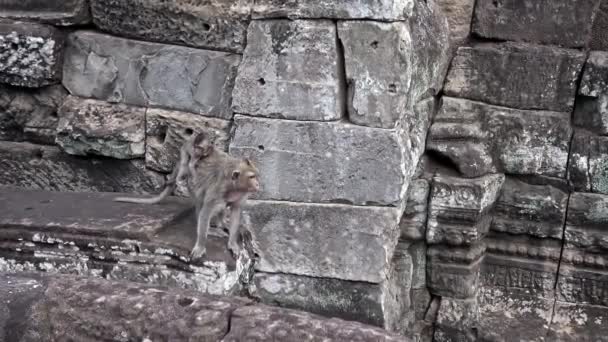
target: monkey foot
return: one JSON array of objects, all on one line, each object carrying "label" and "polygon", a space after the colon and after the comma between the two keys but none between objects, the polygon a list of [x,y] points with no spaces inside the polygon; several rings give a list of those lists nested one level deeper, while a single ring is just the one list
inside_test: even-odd
[{"label": "monkey foot", "polygon": [[206,253],[206,248],[203,246],[196,244],[190,254],[190,258],[193,259],[198,259],[204,257]]}]

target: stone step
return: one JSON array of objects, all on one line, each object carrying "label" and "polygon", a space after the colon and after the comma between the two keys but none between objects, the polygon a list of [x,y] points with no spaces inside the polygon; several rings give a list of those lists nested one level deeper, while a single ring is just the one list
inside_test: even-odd
[{"label": "stone step", "polygon": [[71,273],[115,279],[123,279],[159,285],[175,286],[215,294],[227,294],[241,291],[241,277],[246,277],[252,262],[245,250],[235,260],[226,248],[226,238],[220,229],[211,230],[205,260],[191,262],[188,256],[195,239],[195,223],[194,214],[183,198],[169,198],[166,203],[155,205],[145,205],[115,202],[111,200],[119,193],[55,192],[23,189],[14,187],[0,187],[0,271],[43,271],[55,273]]},{"label": "stone step", "polygon": [[0,324],[4,329],[3,333],[7,341],[92,341],[96,340],[115,341],[319,341],[411,341],[407,338],[391,334],[381,329],[353,322],[327,318],[299,311],[256,304],[244,298],[211,296],[187,290],[146,285],[131,282],[106,280],[64,275],[21,274],[17,275],[0,274],[0,300],[6,309],[0,315]]}]

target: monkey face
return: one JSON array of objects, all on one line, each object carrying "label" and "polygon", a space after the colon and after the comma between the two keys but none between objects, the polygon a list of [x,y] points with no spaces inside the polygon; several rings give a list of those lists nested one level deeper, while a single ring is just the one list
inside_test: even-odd
[{"label": "monkey face", "polygon": [[251,193],[259,191],[260,187],[258,176],[258,171],[254,164],[248,159],[244,159],[238,170],[233,171],[233,181],[237,183],[236,186],[246,192],[250,192]]}]

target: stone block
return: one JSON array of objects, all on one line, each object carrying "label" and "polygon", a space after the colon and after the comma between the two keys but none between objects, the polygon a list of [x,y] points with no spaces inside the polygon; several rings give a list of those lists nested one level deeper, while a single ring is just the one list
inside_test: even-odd
[{"label": "stone block", "polygon": [[478,290],[480,271],[480,267],[483,261],[486,247],[483,242],[479,242],[474,245],[465,247],[457,247],[442,245],[438,245],[430,246],[427,251],[427,287],[432,294],[438,296],[464,299],[474,297]]},{"label": "stone block", "polygon": [[549,238],[538,238],[522,235],[515,235],[500,233],[492,233],[485,239],[486,245],[486,252],[481,269],[480,282],[483,286],[498,287],[508,289],[524,289],[531,295],[544,298],[553,298],[555,281],[557,275],[562,243],[561,240]]},{"label": "stone block", "polygon": [[408,189],[408,197],[406,208],[403,216],[400,221],[401,237],[399,238],[409,241],[417,241],[425,239],[427,219],[428,202],[428,198],[430,191],[430,185],[428,181],[424,179],[417,179],[412,181]]},{"label": "stone block", "polygon": [[21,88],[4,85],[0,85],[0,111],[2,114],[0,117],[0,140],[19,141],[27,140],[32,142],[51,145],[55,142],[56,127],[58,120],[57,111],[68,92],[60,85],[54,85],[41,88]]},{"label": "stone block", "polygon": [[450,68],[444,90],[446,95],[466,98],[498,105],[522,109],[540,109],[554,111],[570,112],[573,108],[578,78],[585,60],[585,53],[581,51],[518,43],[481,43],[473,46],[458,48]]},{"label": "stone block", "polygon": [[456,45],[460,44],[468,38],[470,33],[472,17],[475,4],[475,0],[436,0],[437,3],[447,18],[449,25],[451,41]]},{"label": "stone block", "polygon": [[64,36],[59,30],[51,26],[28,22],[4,20],[0,19],[0,82],[16,86],[36,88],[61,82],[61,68],[62,68]]},{"label": "stone block", "polygon": [[569,1],[535,0],[503,0],[498,2],[490,0],[480,0],[476,4],[472,27],[474,33],[484,38],[492,39],[530,42],[549,45],[557,45],[576,48],[585,46],[590,37],[593,20],[598,8],[599,0],[573,0]]},{"label": "stone block", "polygon": [[608,52],[600,51],[591,51],[587,60],[583,73],[579,90],[579,94],[591,97],[597,97],[600,95],[608,95]]},{"label": "stone block", "polygon": [[592,51],[590,54],[585,66],[579,90],[574,112],[573,119],[574,124],[594,132],[601,135],[608,135],[608,52],[598,51]]},{"label": "stone block", "polygon": [[378,283],[386,279],[389,269],[389,263],[396,245],[398,234],[399,210],[395,208],[371,207],[358,207],[336,204],[313,204],[249,200],[244,213],[246,225],[252,234],[254,248],[259,257],[255,266],[257,270],[272,273],[282,273]]},{"label": "stone block", "polygon": [[253,281],[256,289],[254,296],[260,298],[263,303],[279,305],[284,307],[302,310],[329,317],[338,317],[343,319],[361,322],[382,327],[386,322],[384,301],[390,299],[385,296],[388,290],[384,284],[373,284],[361,282],[356,282],[327,278],[308,277],[285,274],[272,274],[259,272],[254,275]]},{"label": "stone block", "polygon": [[223,340],[227,342],[252,341],[300,341],[304,342],[323,341],[355,341],[359,340],[385,342],[412,342],[409,338],[389,333],[379,328],[364,325],[360,323],[344,321],[339,319],[331,319],[298,311],[263,305],[255,305],[253,306],[243,306],[233,312],[230,321],[230,330]]},{"label": "stone block", "polygon": [[493,174],[474,179],[467,179],[448,176],[434,176],[431,188],[426,239],[427,243],[432,244],[469,245],[481,240],[488,231],[490,221],[488,213],[496,201],[505,178],[503,174]]},{"label": "stone block", "polygon": [[465,300],[443,297],[441,300],[435,324],[435,329],[433,341],[442,342],[450,342],[454,341],[463,342],[473,342],[477,341],[477,334],[476,329],[479,319],[480,314],[477,299],[475,298]]},{"label": "stone block", "polygon": [[570,113],[561,112],[522,110],[496,106],[474,101],[443,96],[443,103],[430,129],[427,149],[434,151],[450,159],[464,176],[474,177],[493,172],[503,172],[511,174],[538,175],[563,178],[566,174],[569,147],[572,131],[570,120]]},{"label": "stone block", "polygon": [[179,158],[179,150],[188,136],[195,133],[204,132],[214,143],[216,147],[227,152],[228,147],[229,133],[231,125],[230,121],[215,118],[211,118],[189,113],[153,108],[148,108],[146,114],[146,167],[163,172],[171,172],[176,163]]},{"label": "stone block", "polygon": [[170,108],[215,117],[230,119],[232,115],[231,107],[231,95],[238,64],[241,60],[239,55],[215,51],[204,50],[124,39],[87,31],[78,31],[68,36],[63,74],[63,84],[73,95],[113,102],[119,102],[132,105]]},{"label": "stone block", "polygon": [[478,339],[484,341],[498,341],[503,340],[516,341],[545,342],[547,334],[553,311],[554,300],[536,297],[524,289],[506,289],[498,287],[482,287],[478,295],[479,321],[477,325]]},{"label": "stone block", "polygon": [[0,147],[0,185],[12,185],[24,188],[57,191],[93,191],[147,193],[159,191],[165,180],[161,175],[145,169],[143,161],[137,160],[120,160],[105,158],[89,158],[85,159],[65,154],[55,147],[35,145],[27,143],[1,142]]},{"label": "stone block", "polygon": [[547,341],[557,341],[572,342],[585,341],[604,342],[608,341],[608,325],[605,323],[608,318],[608,308],[604,307],[580,304],[573,304],[557,301],[555,307],[555,311],[547,337]]},{"label": "stone block", "polygon": [[608,276],[606,272],[608,246],[606,239],[605,229],[608,225],[608,196],[604,195],[573,192],[570,197],[568,213],[564,237],[565,241],[561,266],[557,285],[559,300],[566,302],[608,306]]},{"label": "stone block", "polygon": [[300,0],[256,0],[253,6],[252,16],[254,19],[273,18],[282,18],[287,17],[291,19],[304,18],[359,19],[372,19],[380,21],[391,21],[404,20],[410,17],[413,8],[416,1],[412,0],[381,0],[377,1],[359,0],[332,1],[330,0],[310,0],[306,1]]},{"label": "stone block", "polygon": [[89,4],[87,0],[67,0],[59,1],[37,0],[4,0],[0,9],[0,17],[18,20],[35,21],[60,26],[64,26],[85,24],[90,21]]},{"label": "stone block", "polygon": [[301,120],[314,120],[323,121],[340,119],[344,112],[344,89],[341,60],[338,55],[336,25],[328,20],[304,21],[271,20],[267,21],[253,21],[249,26],[247,38],[248,44],[240,65],[233,93],[233,112],[265,117]]},{"label": "stone block", "polygon": [[593,23],[590,42],[589,43],[589,47],[593,50],[601,50],[608,51],[608,0],[600,0],[600,4],[599,8],[596,13]]},{"label": "stone block", "polygon": [[364,127],[341,122],[320,122],[266,119],[235,116],[235,132],[229,148],[231,154],[251,157],[258,167],[261,177],[261,191],[250,198],[304,202],[322,202],[345,203],[359,205],[387,205],[396,206],[401,204],[411,175],[415,169],[417,161],[411,162],[407,159],[403,150],[403,135],[399,131]]},{"label": "stone block", "polygon": [[409,105],[413,71],[412,58],[414,48],[411,30],[405,22],[387,23],[364,21],[341,21],[338,25],[338,32],[340,41],[344,49],[345,70],[348,87],[348,115],[351,122],[361,125],[384,128],[393,128],[405,115]]},{"label": "stone block", "polygon": [[563,236],[563,229],[565,221],[568,196],[566,192],[550,185],[532,185],[513,178],[507,177],[501,191],[500,195],[492,212],[493,217],[490,229],[497,232],[503,232],[516,235],[524,234],[540,238],[550,238],[561,240]]},{"label": "stone block", "polygon": [[230,0],[186,2],[177,0],[91,0],[91,10],[94,24],[102,30],[120,36],[130,37],[135,39],[190,46],[200,48],[241,53],[245,47],[246,37],[246,32],[253,0],[242,0],[234,1]]},{"label": "stone block", "polygon": [[63,103],[59,110],[60,117],[57,128],[57,144],[66,152],[73,155],[98,155],[121,159],[132,159],[144,156],[145,144],[145,120],[146,108],[131,106],[120,104],[113,104],[97,100],[80,98],[73,96],[68,96]]},{"label": "stone block", "polygon": [[582,131],[576,131],[572,140],[568,173],[568,178],[576,191],[608,194],[608,136],[595,136]]},{"label": "stone block", "polygon": [[433,2],[416,2],[413,15],[409,22],[384,23],[365,21],[343,21],[338,23],[338,34],[344,50],[345,68],[348,87],[348,110],[349,120],[353,123],[372,127],[393,128],[404,116],[413,111],[413,106],[419,101],[436,94],[441,89],[449,61],[448,50],[449,45],[447,22]]}]

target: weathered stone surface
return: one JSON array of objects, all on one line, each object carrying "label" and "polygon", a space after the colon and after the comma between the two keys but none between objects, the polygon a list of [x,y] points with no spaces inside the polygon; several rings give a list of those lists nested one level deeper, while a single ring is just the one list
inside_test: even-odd
[{"label": "weathered stone surface", "polygon": [[443,103],[430,129],[427,148],[449,158],[456,166],[462,174],[468,177],[474,177],[493,172],[501,172],[516,174],[542,175],[561,178],[565,177],[568,158],[569,144],[572,133],[569,113],[559,112],[520,110],[490,105],[479,102],[443,96]]},{"label": "weathered stone surface", "polygon": [[433,341],[442,342],[449,342],[453,341],[466,342],[473,342],[477,341],[477,326],[480,314],[476,298],[464,300],[443,297],[441,300],[436,322]]},{"label": "weathered stone surface", "polygon": [[475,4],[475,0],[437,0],[437,4],[438,4],[448,20],[450,31],[450,36],[451,40],[454,44],[458,44],[467,39],[470,33],[472,17]]},{"label": "weathered stone surface", "polygon": [[449,47],[447,22],[434,2],[416,2],[412,17],[409,22],[386,23],[363,21],[343,21],[338,24],[338,34],[344,49],[345,66],[348,89],[348,108],[349,120],[353,123],[372,127],[393,128],[404,116],[413,111],[413,107],[417,102],[437,93],[441,89],[449,61],[448,54]]},{"label": "weathered stone surface", "polygon": [[592,51],[585,65],[578,96],[573,117],[573,123],[602,135],[608,135],[608,52],[596,51]]},{"label": "weathered stone surface", "polygon": [[359,340],[363,341],[396,342],[407,342],[412,340],[405,337],[391,334],[378,328],[363,325],[359,323],[349,322],[334,318],[330,319],[293,310],[260,305],[242,306],[233,312],[230,323],[230,330],[223,340],[227,342],[251,341],[300,341],[304,342],[321,341],[337,341],[342,342]]},{"label": "weathered stone surface", "polygon": [[424,179],[418,179],[411,182],[408,191],[408,200],[404,214],[400,221],[401,239],[412,241],[424,240],[426,233],[427,214],[428,204],[428,198],[430,190],[430,185],[428,181]]},{"label": "weathered stone surface", "polygon": [[260,258],[254,267],[261,272],[284,273],[378,283],[384,281],[389,270],[389,262],[394,250],[398,235],[399,210],[395,208],[367,207],[357,207],[334,204],[312,204],[266,201],[249,201],[244,213],[248,221],[247,225],[253,236],[254,249]]},{"label": "weathered stone surface", "polygon": [[19,141],[27,140],[38,143],[47,144],[54,144],[57,124],[58,119],[57,110],[68,92],[60,85],[54,85],[41,88],[32,89],[28,88],[20,88],[0,85],[0,132],[0,140]]},{"label": "weathered stone surface", "polygon": [[60,31],[51,26],[33,23],[0,19],[0,82],[23,87],[40,87],[60,82],[63,55],[62,50],[64,38]]},{"label": "weathered stone surface", "polygon": [[113,104],[97,100],[80,98],[73,96],[68,96],[59,110],[60,118],[57,127],[57,134],[56,143],[68,154],[85,156],[90,154],[110,157],[120,159],[132,159],[144,156],[145,144],[145,120],[146,108],[131,106],[120,104]]},{"label": "weathered stone surface", "polygon": [[605,323],[608,318],[608,308],[598,306],[570,304],[557,301],[555,309],[555,312],[547,339],[547,341],[562,341],[566,342],[585,341],[591,341],[604,342],[608,341],[608,325]]},{"label": "weathered stone surface", "polygon": [[339,38],[344,48],[345,69],[348,87],[348,110],[349,120],[356,124],[375,127],[388,128],[393,128],[406,113],[410,104],[410,92],[412,85],[412,75],[413,71],[412,58],[414,47],[410,29],[405,22],[387,23],[364,21],[341,21],[338,25]]},{"label": "weathered stone surface", "polygon": [[521,109],[539,109],[570,112],[573,106],[577,83],[585,58],[585,53],[581,51],[518,43],[505,43],[499,44],[481,43],[470,47],[459,47],[452,63],[444,89],[446,95],[471,99]]},{"label": "weathered stone surface", "polygon": [[427,245],[422,241],[415,243],[410,245],[407,250],[412,266],[410,274],[411,274],[411,286],[412,290],[421,289],[426,289],[426,275],[427,269],[426,265],[427,261]]},{"label": "weathered stone surface", "polygon": [[600,0],[600,4],[599,8],[596,12],[595,18],[593,23],[590,42],[589,43],[589,47],[594,50],[608,50],[608,0]]},{"label": "weathered stone surface", "polygon": [[335,24],[328,20],[316,21],[303,21],[271,20],[269,21],[253,21],[249,26],[247,39],[249,43],[245,50],[243,60],[240,66],[233,93],[233,110],[237,113],[242,113],[257,116],[304,120],[338,120],[344,112],[344,89],[341,60],[339,60]]},{"label": "weathered stone surface", "polygon": [[501,191],[500,195],[492,212],[492,222],[489,228],[494,231],[518,235],[525,234],[541,238],[549,238],[562,240],[568,199],[567,193],[549,185],[533,185],[511,178],[507,177]]},{"label": "weathered stone surface", "polygon": [[91,10],[94,24],[101,29],[113,34],[137,39],[190,46],[215,50],[242,52],[245,45],[246,33],[251,7],[253,0],[243,0],[199,1],[193,2],[174,0],[170,1],[158,0],[91,0]]},{"label": "weathered stone surface", "polygon": [[478,295],[479,321],[476,326],[478,334],[477,338],[482,341],[495,341],[499,340],[518,341],[546,341],[546,337],[552,316],[554,300],[546,298],[538,298],[525,289],[506,289],[498,287],[481,287]]},{"label": "weathered stone surface", "polygon": [[479,242],[473,245],[464,247],[457,247],[442,245],[438,245],[430,246],[427,251],[427,287],[432,294],[446,298],[458,298],[462,299],[471,298],[475,296],[479,284],[480,266],[483,260],[486,247],[484,242]]},{"label": "weathered stone surface", "polygon": [[414,171],[417,161],[411,163],[404,157],[402,141],[403,136],[398,131],[363,127],[341,122],[304,122],[285,120],[263,119],[235,116],[235,134],[230,144],[230,153],[237,155],[250,156],[257,165],[261,176],[261,191],[251,198],[305,202],[328,202],[370,205],[398,205],[401,201],[409,179],[408,174]]},{"label": "weathered stone surface", "polygon": [[1,209],[0,230],[3,248],[0,254],[0,270],[4,272],[39,271],[64,274],[68,273],[111,279],[119,279],[159,285],[186,288],[214,294],[231,294],[242,290],[240,277],[247,277],[251,269],[251,260],[246,252],[239,255],[236,262],[226,247],[226,238],[216,236],[214,229],[207,243],[208,254],[202,262],[189,263],[189,254],[195,239],[195,219],[193,211],[189,211],[186,201],[169,201],[161,206],[137,205],[114,202],[115,193],[90,193],[27,191],[17,188],[0,188],[0,199],[8,204]]},{"label": "weathered stone surface", "polygon": [[98,159],[93,158],[84,159],[62,153],[59,148],[25,143],[1,142],[0,147],[0,185],[13,185],[25,188],[59,191],[101,191],[114,192],[118,191],[144,193],[159,191],[163,183],[163,177],[150,171],[145,170],[143,161],[132,160]]},{"label": "weathered stone surface", "polygon": [[326,278],[319,278],[282,274],[255,273],[253,280],[256,288],[255,296],[260,298],[265,303],[269,304],[278,303],[282,306],[306,311],[330,317],[338,317],[349,320],[357,321],[378,326],[383,326],[385,321],[383,300],[390,299],[382,295],[387,292],[385,286],[381,284],[373,284],[361,282],[355,282]]},{"label": "weathered stone surface", "polygon": [[90,20],[89,5],[87,0],[66,0],[58,1],[36,0],[4,0],[0,9],[0,17],[6,18],[27,20],[28,21],[36,21],[55,25],[64,26],[88,23]]},{"label": "weathered stone surface", "polygon": [[480,281],[483,286],[498,287],[508,289],[526,289],[529,294],[544,298],[552,298],[554,291],[554,286],[560,260],[562,241],[557,239],[547,238],[537,238],[527,235],[516,235],[492,232],[485,238],[486,248],[486,254],[481,269]]},{"label": "weathered stone surface", "polygon": [[596,194],[578,193],[571,193],[564,237],[565,241],[557,288],[558,288],[559,299],[566,302],[608,306],[608,276],[605,269],[608,264],[607,252],[608,248],[605,229],[608,225],[608,196]]},{"label": "weathered stone surface", "polygon": [[429,204],[429,213],[426,236],[427,243],[432,244],[446,243],[452,245],[468,245],[481,240],[488,230],[490,222],[488,213],[496,201],[505,178],[503,174],[494,174],[474,179],[467,179],[448,176],[437,176],[433,178]]},{"label": "weathered stone surface", "polygon": [[503,0],[499,2],[488,0],[480,0],[476,4],[472,27],[474,33],[484,38],[517,41],[523,41],[551,45],[559,45],[567,47],[583,47],[589,39],[593,21],[600,0],[582,0],[560,1],[545,0],[541,1],[535,0]]},{"label": "weathered stone surface", "polygon": [[146,166],[157,171],[167,172],[171,172],[176,162],[179,158],[179,150],[189,135],[196,133],[205,132],[218,148],[226,151],[228,148],[229,132],[231,126],[230,121],[219,119],[205,117],[189,113],[152,108],[148,108],[146,115]]},{"label": "weathered stone surface", "polygon": [[576,191],[590,192],[608,194],[608,137],[604,136],[595,136],[582,131],[576,131],[572,140],[568,173],[568,178]]},{"label": "weathered stone surface", "polygon": [[359,0],[334,1],[328,0],[310,0],[306,1],[300,0],[256,0],[253,6],[252,16],[254,19],[269,18],[321,18],[344,19],[374,19],[382,21],[387,21],[404,20],[410,17],[415,1],[413,0],[381,0],[377,1]]},{"label": "weathered stone surface", "polygon": [[142,106],[155,106],[187,111],[200,114],[228,119],[232,117],[231,107],[231,94],[240,56],[235,54],[137,41],[119,38],[87,31],[78,31],[68,36],[63,74],[63,85],[74,95],[83,97]]}]

